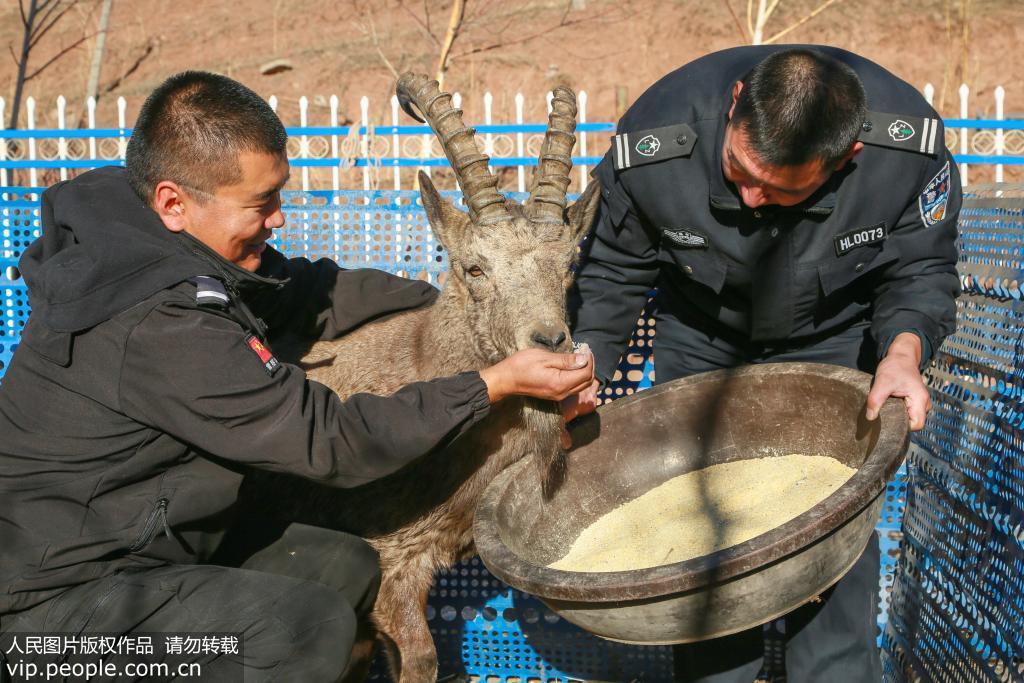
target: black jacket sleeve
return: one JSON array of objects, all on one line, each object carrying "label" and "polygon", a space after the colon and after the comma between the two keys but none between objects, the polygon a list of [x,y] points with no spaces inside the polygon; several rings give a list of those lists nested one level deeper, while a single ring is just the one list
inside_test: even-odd
[{"label": "black jacket sleeve", "polygon": [[615,175],[610,157],[606,156],[593,173],[601,181],[602,195],[593,231],[584,249],[583,261],[576,279],[575,294],[577,308],[575,315],[574,340],[588,343],[595,357],[595,374],[603,385],[611,379],[646,301],[648,291],[654,286],[658,273],[658,244],[639,216],[630,197]]},{"label": "black jacket sleeve", "polygon": [[[962,201],[962,194],[957,167],[948,151],[927,165],[913,196],[887,240],[886,249],[896,248],[899,259],[886,270],[875,289],[872,333],[877,343],[879,359],[884,357],[893,339],[902,331],[916,332],[922,339],[922,370],[945,338],[956,329],[956,298],[960,293],[960,283],[956,268],[958,256],[956,245],[957,223]],[[926,224],[925,211],[930,184],[948,175],[948,198],[941,218],[930,225]]]},{"label": "black jacket sleeve", "polygon": [[407,279],[372,269],[345,270],[330,259],[322,259],[312,262],[304,258],[286,258],[280,252],[267,248],[258,275],[288,280],[283,288],[256,296],[249,302],[254,313],[266,321],[271,337],[284,331],[305,339],[334,339],[380,317],[426,305],[435,300],[439,291],[427,282]]},{"label": "black jacket sleeve", "polygon": [[271,374],[247,340],[249,335],[231,319],[167,301],[157,307],[131,332],[126,345],[119,390],[121,409],[127,415],[211,455],[273,471],[293,474],[341,487],[353,487],[389,474],[465,431],[489,411],[487,388],[477,372],[408,385],[389,397],[360,394],[343,401],[326,386],[307,380],[301,369],[283,363]]}]

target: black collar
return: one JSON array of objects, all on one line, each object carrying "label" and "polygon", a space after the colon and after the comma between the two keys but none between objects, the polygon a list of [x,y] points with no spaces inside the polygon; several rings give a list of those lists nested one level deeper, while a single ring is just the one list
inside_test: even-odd
[{"label": "black collar", "polygon": [[[257,291],[266,288],[279,288],[288,282],[287,278],[281,279],[264,276],[246,270],[227,260],[202,242],[186,232],[176,233],[178,245],[201,260],[212,268],[210,275],[222,281],[230,289],[234,289],[243,294]],[[264,254],[264,260],[269,256],[270,246]]]}]

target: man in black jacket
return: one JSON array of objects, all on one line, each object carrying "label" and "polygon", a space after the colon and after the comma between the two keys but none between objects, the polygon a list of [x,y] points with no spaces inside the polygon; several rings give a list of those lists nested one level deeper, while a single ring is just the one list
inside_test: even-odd
[{"label": "man in black jacket", "polygon": [[[589,356],[524,350],[482,371],[408,385],[390,397],[356,395],[345,401],[273,356],[266,339],[276,329],[320,339],[334,338],[379,317],[429,304],[437,293],[431,286],[371,270],[347,271],[326,260],[286,259],[266,242],[283,223],[280,193],[288,178],[284,127],[256,94],[225,77],[191,72],[170,78],[144,104],[128,148],[127,170],[101,169],[48,189],[43,197],[43,233],[21,260],[33,310],[0,392],[0,652],[14,658],[13,634],[29,632],[101,633],[182,632],[239,634],[241,652],[206,651],[185,656],[207,675],[247,680],[336,680],[346,666],[358,615],[371,609],[379,577],[375,553],[361,539],[302,525],[256,530],[264,541],[240,555],[221,546],[227,531],[242,528],[248,538],[256,521],[237,507],[237,493],[246,468],[254,466],[348,488],[386,475],[465,432],[506,395],[519,394],[557,400],[578,391],[593,378]],[[209,563],[230,555],[235,568]],[[127,665],[132,659],[110,655],[107,661]],[[72,664],[81,654],[63,654]]]},{"label": "man in black jacket", "polygon": [[[920,371],[955,325],[955,298],[959,291],[955,237],[961,198],[956,166],[945,147],[942,122],[914,88],[867,60],[840,49],[761,46],[730,49],[706,56],[669,74],[644,93],[623,116],[609,153],[593,173],[601,181],[602,199],[585,262],[577,277],[579,304],[573,336],[593,348],[598,381],[609,381],[650,290],[657,286],[656,364],[657,382],[747,363],[799,361],[839,364],[875,374],[865,411],[872,420],[887,397],[904,398],[912,430],[922,428],[931,402]],[[873,541],[852,571],[817,602],[787,617],[787,667],[790,681],[880,681],[880,663],[875,645],[878,583],[878,546]],[[761,629],[677,649],[677,680],[750,683],[762,664]]]}]

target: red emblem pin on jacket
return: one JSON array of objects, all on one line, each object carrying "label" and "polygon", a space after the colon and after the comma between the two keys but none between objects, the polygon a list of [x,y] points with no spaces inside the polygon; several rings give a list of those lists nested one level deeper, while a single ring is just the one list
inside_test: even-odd
[{"label": "red emblem pin on jacket", "polygon": [[246,342],[259,358],[263,364],[268,374],[272,375],[280,366],[279,362],[268,348],[254,335],[250,335],[246,338]]}]

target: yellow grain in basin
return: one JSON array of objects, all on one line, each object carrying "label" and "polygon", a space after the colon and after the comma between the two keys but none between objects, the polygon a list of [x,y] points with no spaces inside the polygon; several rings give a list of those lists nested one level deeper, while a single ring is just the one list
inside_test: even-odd
[{"label": "yellow grain in basin", "polygon": [[583,531],[565,557],[548,566],[565,571],[611,572],[646,568],[692,559],[744,542],[784,524],[822,501],[850,478],[856,471],[831,457],[794,454],[722,463],[675,477],[604,515]]}]

